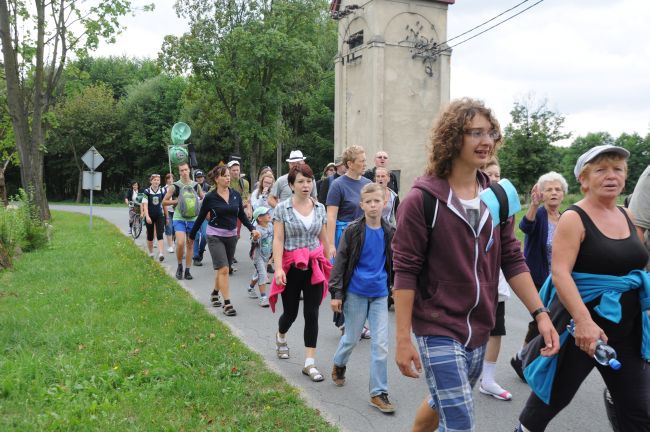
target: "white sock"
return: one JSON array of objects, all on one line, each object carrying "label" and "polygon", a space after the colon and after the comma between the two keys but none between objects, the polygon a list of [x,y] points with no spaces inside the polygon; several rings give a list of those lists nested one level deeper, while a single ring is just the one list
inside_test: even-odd
[{"label": "white sock", "polygon": [[483,369],[481,382],[483,386],[489,385],[494,383],[494,378],[496,363],[492,362],[484,361],[483,364]]},{"label": "white sock", "polygon": [[281,343],[286,343],[286,334],[285,336],[281,336],[280,333],[277,333],[276,336],[277,341]]},{"label": "white sock", "polygon": [[315,363],[315,359],[313,358],[309,357],[305,359],[305,366],[303,367],[307,368],[309,366],[313,366]]}]

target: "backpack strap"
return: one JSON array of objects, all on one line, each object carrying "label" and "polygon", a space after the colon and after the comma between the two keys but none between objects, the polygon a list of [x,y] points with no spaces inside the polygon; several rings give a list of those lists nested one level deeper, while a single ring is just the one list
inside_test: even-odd
[{"label": "backpack strap", "polygon": [[489,187],[495,195],[499,204],[499,223],[501,227],[505,226],[508,222],[509,206],[508,197],[506,192],[504,188],[498,183],[494,182],[489,185]]},{"label": "backpack strap", "polygon": [[427,227],[428,233],[430,235],[434,227],[437,216],[438,206],[438,200],[429,192],[425,190],[421,189],[423,201],[423,206],[425,219],[425,223]]}]

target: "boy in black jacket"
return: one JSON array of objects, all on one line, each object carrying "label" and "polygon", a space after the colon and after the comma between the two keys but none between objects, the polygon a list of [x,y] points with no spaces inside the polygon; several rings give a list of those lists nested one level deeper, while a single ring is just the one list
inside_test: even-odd
[{"label": "boy in black jacket", "polygon": [[344,385],[346,365],[353,349],[359,340],[362,332],[364,323],[368,320],[372,334],[371,344],[370,393],[370,403],[384,413],[392,413],[395,409],[388,399],[387,381],[388,331],[388,310],[387,306],[392,270],[391,241],[395,230],[382,219],[382,210],[386,203],[384,186],[370,182],[361,189],[361,207],[364,212],[364,216],[348,225],[341,238],[334,267],[330,277],[329,288],[332,295],[331,307],[334,312],[344,312],[346,319],[346,330],[339,343],[334,359],[332,378],[337,387]]}]

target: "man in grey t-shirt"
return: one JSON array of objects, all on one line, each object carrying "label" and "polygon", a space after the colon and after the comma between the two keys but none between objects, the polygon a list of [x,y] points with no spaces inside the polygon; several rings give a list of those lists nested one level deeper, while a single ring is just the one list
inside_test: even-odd
[{"label": "man in grey t-shirt", "polygon": [[[649,164],[641,175],[637,183],[633,192],[629,207],[629,209],[635,217],[635,224],[640,238],[645,241],[646,246],[650,251],[650,166]],[[650,261],[646,267],[646,270],[650,271]]]},{"label": "man in grey t-shirt", "polygon": [[[292,191],[288,182],[288,173],[279,177],[273,185],[268,198],[268,203],[271,207],[275,208],[279,202],[281,202],[292,196]],[[294,167],[305,163],[306,158],[300,150],[295,150],[290,152],[290,156],[287,160],[289,167],[289,171]],[[316,186],[314,182],[311,194],[312,197],[317,198]]]}]

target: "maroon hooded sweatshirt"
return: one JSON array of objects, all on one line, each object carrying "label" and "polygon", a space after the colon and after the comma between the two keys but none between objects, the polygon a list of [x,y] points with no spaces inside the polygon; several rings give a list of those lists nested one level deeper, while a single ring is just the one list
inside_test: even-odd
[{"label": "maroon hooded sweatshirt", "polygon": [[[433,176],[423,176],[416,179],[414,185],[400,205],[397,220],[397,229],[392,242],[395,279],[393,288],[415,290],[412,321],[413,332],[418,336],[444,336],[452,338],[471,349],[484,345],[495,322],[498,291],[499,269],[502,269],[507,280],[521,273],[529,271],[525,263],[520,243],[514,236],[514,217],[504,226],[493,227],[492,219],[486,206],[481,201],[478,233],[469,223],[464,207],[451,189],[447,180]],[[434,226],[429,235],[425,221],[422,190],[426,190],[436,197],[438,203],[434,215]],[[488,188],[489,180],[485,174],[478,172],[477,179],[482,188]]]}]

